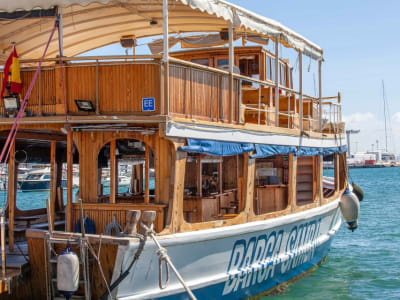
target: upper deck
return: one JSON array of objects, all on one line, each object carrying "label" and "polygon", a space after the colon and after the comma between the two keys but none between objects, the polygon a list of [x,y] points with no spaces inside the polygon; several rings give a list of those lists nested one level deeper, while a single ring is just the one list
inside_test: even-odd
[{"label": "upper deck", "polygon": [[[340,94],[333,97],[319,98],[304,94],[300,91],[293,89],[292,69],[287,60],[279,59],[278,77],[274,71],[275,57],[262,47],[235,47],[235,68],[232,74],[227,71],[228,48],[217,48],[171,53],[167,64],[159,55],[90,57],[64,58],[62,68],[57,59],[47,59],[41,68],[28,103],[22,123],[61,124],[65,123],[65,108],[70,124],[105,123],[151,123],[155,124],[176,121],[222,127],[231,127],[266,132],[286,133],[297,136],[306,131],[315,137],[328,134],[342,133],[344,128],[341,119]],[[21,75],[23,86],[22,97],[26,93],[38,62],[34,60],[26,60],[22,63]],[[75,100],[89,100],[94,108],[92,112],[79,110]],[[0,103],[1,124],[10,124],[15,120],[7,116],[2,103]],[[154,110],[148,111],[142,106],[144,98],[155,98]],[[65,89],[66,106],[64,103],[63,88]]]}]

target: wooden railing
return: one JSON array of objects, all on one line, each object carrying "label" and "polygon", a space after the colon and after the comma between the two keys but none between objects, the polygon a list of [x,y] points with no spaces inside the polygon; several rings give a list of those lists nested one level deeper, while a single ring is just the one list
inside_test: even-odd
[{"label": "wooden railing", "polygon": [[[160,114],[160,68],[159,56],[108,56],[106,57],[89,57],[63,58],[63,67],[61,68],[58,59],[48,59],[44,62],[46,66],[41,68],[36,81],[26,109],[28,116],[57,115],[63,115],[65,111],[64,104],[63,88],[65,88],[65,93],[68,115],[106,114],[142,114],[142,98],[149,97],[155,97],[155,110],[149,114]],[[35,72],[37,64],[37,60],[21,60],[22,65],[33,65],[29,68],[22,68],[21,77],[23,84],[22,98],[24,97]],[[95,112],[80,112],[75,102],[76,99],[90,100],[95,108]],[[3,102],[0,106],[0,113],[4,114]]]},{"label": "wooden railing", "polygon": [[171,63],[169,69],[169,113],[174,116],[178,116],[193,119],[201,119],[209,121],[239,123],[239,107],[240,93],[239,80],[232,78],[233,88],[232,96],[230,90],[230,77],[229,73],[221,70],[206,67],[188,62],[175,59],[171,59]]},{"label": "wooden railing", "polygon": [[[169,59],[167,72],[160,56],[145,55],[141,56],[118,56],[63,58],[63,67],[61,68],[57,59],[47,59],[39,74],[27,106],[27,116],[64,115],[64,103],[63,88],[65,88],[68,115],[166,115],[184,118],[236,124],[249,123],[309,131],[334,133],[342,132],[340,95],[321,99],[303,94],[296,90],[280,85],[268,80],[264,81],[240,75],[174,58]],[[21,75],[24,85],[22,96],[24,96],[35,71],[37,60],[20,61],[25,67],[28,63],[31,68],[23,68]],[[90,100],[95,108],[95,112],[84,112],[79,110],[75,102],[76,99]],[[143,112],[141,99],[151,97],[155,99],[155,111]],[[168,73],[168,98],[164,95],[165,80]],[[3,103],[0,103],[0,114],[4,115]]]}]

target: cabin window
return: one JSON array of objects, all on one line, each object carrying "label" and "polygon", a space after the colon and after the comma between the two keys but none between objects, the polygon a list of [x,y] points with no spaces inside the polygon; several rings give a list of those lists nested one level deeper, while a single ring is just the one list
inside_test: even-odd
[{"label": "cabin window", "polygon": [[239,59],[239,64],[240,74],[245,76],[252,77],[254,78],[258,76],[259,78],[259,55],[247,55],[245,56],[240,56]]},{"label": "cabin window", "polygon": [[271,79],[274,83],[276,79],[275,76],[275,59],[273,58],[271,58]]},{"label": "cabin window", "polygon": [[271,72],[272,71],[271,64],[271,57],[267,56],[266,57],[266,78],[267,80],[271,80],[272,79]]},{"label": "cabin window", "polygon": [[312,156],[301,156],[297,158],[297,162],[296,187],[297,191],[296,196],[298,206],[305,205],[313,202],[315,198],[316,186],[316,157]]},{"label": "cabin window", "polygon": [[[131,139],[119,139],[114,143],[107,143],[100,151],[98,157],[98,198],[100,202],[109,203],[115,200],[116,203],[145,203],[145,197],[149,197],[150,202],[154,202],[154,162],[153,153],[148,146],[148,160],[146,158],[146,147],[144,143],[140,141]],[[111,182],[115,178],[115,187],[113,191]],[[146,163],[148,162],[148,176],[146,176]],[[114,169],[112,166],[113,162],[115,165]],[[115,157],[111,157],[113,152]],[[115,150],[111,149],[114,145]],[[148,190],[145,189],[148,184]]]},{"label": "cabin window", "polygon": [[[66,146],[66,141],[58,141],[55,145],[55,155],[51,158],[51,142],[43,140],[37,141],[33,140],[25,141],[21,139],[16,142],[16,150],[25,150],[27,157],[26,162],[18,164],[17,175],[17,186],[18,190],[16,194],[16,206],[18,210],[23,210],[46,209],[46,199],[49,199],[55,205],[56,217],[57,221],[63,214],[67,199]],[[76,147],[74,147],[73,162],[79,163],[79,154]],[[79,179],[74,173],[73,183],[74,193],[76,193]],[[51,180],[51,160],[54,159],[55,172],[53,182]],[[1,180],[7,185],[3,186],[8,190],[7,182],[7,178],[1,177]],[[45,210],[34,212],[37,214],[44,214]],[[49,192],[53,184],[54,188],[54,193]],[[21,225],[25,222],[21,220]]]},{"label": "cabin window", "polygon": [[191,62],[194,63],[199,64],[205,66],[210,66],[209,62],[209,58],[199,58],[197,59],[192,59]]},{"label": "cabin window", "polygon": [[288,155],[276,155],[266,158],[256,159],[255,174],[254,210],[255,214],[259,215],[272,212],[280,211],[286,209],[288,202],[288,190],[289,170]]},{"label": "cabin window", "polygon": [[283,86],[287,86],[286,75],[286,66],[284,64],[280,63],[280,84]]},{"label": "cabin window", "polygon": [[335,169],[335,155],[332,154],[330,155],[323,156],[323,194],[324,198],[329,198],[335,194],[335,192],[336,188],[337,190],[335,176],[336,178],[337,173]]},{"label": "cabin window", "polygon": [[239,190],[239,182],[242,182],[243,157],[236,155],[234,156],[220,157],[189,153],[187,159],[186,165],[184,195],[184,203],[183,207],[184,213],[184,218],[186,222],[195,223],[227,219],[235,217],[243,208],[243,204],[240,199]]},{"label": "cabin window", "polygon": [[219,67],[225,65],[229,65],[229,59],[218,59],[217,62],[217,67]]}]

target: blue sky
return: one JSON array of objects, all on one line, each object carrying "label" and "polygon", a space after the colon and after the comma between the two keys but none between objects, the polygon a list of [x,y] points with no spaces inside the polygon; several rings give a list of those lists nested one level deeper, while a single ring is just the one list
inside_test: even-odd
[{"label": "blue sky", "polygon": [[[353,137],[354,149],[357,141],[359,151],[371,149],[371,144],[378,140],[380,145],[384,145],[384,132],[382,92],[382,80],[385,80],[385,91],[389,106],[392,134],[389,133],[389,150],[398,152],[396,148],[396,140],[400,140],[400,104],[397,90],[399,74],[400,18],[399,19],[400,1],[345,0],[327,1],[307,0],[303,1],[293,0],[268,1],[264,0],[231,0],[231,2],[262,15],[278,21],[309,39],[323,48],[325,60],[323,64],[323,96],[333,96],[341,90],[343,101],[343,114],[347,123],[347,128],[356,128],[361,130],[360,134]],[[306,91],[313,94],[313,75],[317,78],[316,73],[316,64],[311,62],[311,72],[305,74]],[[117,46],[108,46],[101,53],[113,54],[123,51]],[[309,63],[308,58],[304,58],[303,63],[306,67]],[[284,49],[284,54],[294,51]],[[138,53],[146,50],[142,47]],[[295,65],[295,58],[290,62]]]}]

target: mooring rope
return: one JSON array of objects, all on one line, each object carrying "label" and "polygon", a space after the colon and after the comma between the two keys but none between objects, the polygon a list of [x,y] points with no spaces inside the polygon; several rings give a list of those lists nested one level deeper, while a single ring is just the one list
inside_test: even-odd
[{"label": "mooring rope", "polygon": [[197,299],[178,271],[173,264],[170,258],[167,253],[167,250],[163,247],[161,245],[156,238],[154,230],[150,228],[145,224],[141,222],[141,226],[146,230],[146,235],[150,236],[151,237],[158,248],[157,254],[159,255],[159,270],[161,273],[162,269],[162,262],[164,262],[166,266],[167,277],[165,285],[161,282],[162,276],[162,274],[159,274],[159,281],[160,279],[159,285],[162,289],[166,288],[169,279],[169,275],[168,266],[170,267],[175,274],[178,279],[181,283],[191,299],[193,300],[197,300]]}]

